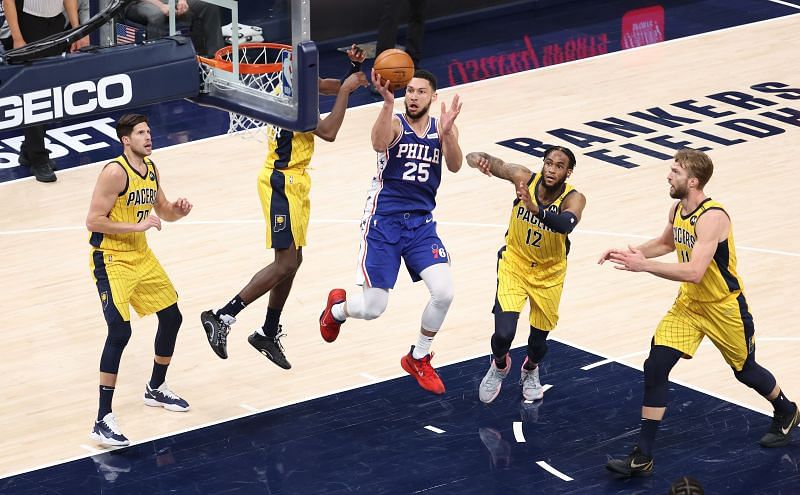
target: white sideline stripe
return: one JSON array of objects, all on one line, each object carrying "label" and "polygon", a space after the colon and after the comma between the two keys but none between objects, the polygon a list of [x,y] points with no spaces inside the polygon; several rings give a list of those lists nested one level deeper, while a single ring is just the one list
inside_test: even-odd
[{"label": "white sideline stripe", "polygon": [[544,461],[538,461],[535,463],[543,469],[554,475],[559,478],[565,481],[573,481],[573,479],[567,475],[559,471]]},{"label": "white sideline stripe", "polygon": [[253,413],[259,412],[259,409],[256,408],[247,404],[242,403],[241,405],[240,403],[240,407]]},{"label": "white sideline stripe", "polygon": [[516,420],[513,424],[513,430],[515,438],[518,443],[524,443],[527,441],[526,440],[523,433],[522,426],[522,422],[516,422]]},{"label": "white sideline stripe", "polygon": [[[678,43],[719,33],[723,33],[743,28],[765,24],[786,19],[800,14],[791,14],[753,22],[679,38],[617,51],[562,63],[528,70],[482,80],[469,82],[446,88],[441,88],[438,92],[447,93],[455,91],[462,87],[485,84],[501,78],[513,78],[532,71],[538,71],[551,70],[573,64],[578,64],[593,60],[615,56],[649,49],[655,46]],[[220,139],[231,135],[226,133],[196,140],[172,145],[161,148],[158,150],[168,150],[200,143],[207,141]],[[110,158],[96,163],[73,167],[58,171],[59,175],[90,166],[104,165],[114,158]],[[0,187],[23,181],[33,181],[36,177],[30,176],[3,182],[0,182]],[[349,111],[356,109],[377,107],[382,105],[383,101],[377,101],[349,108]],[[797,5],[792,4],[778,0],[768,0],[793,8],[800,9]],[[328,113],[320,116],[325,117]],[[235,134],[246,132],[242,131]]]},{"label": "white sideline stripe", "polygon": [[93,454],[99,454],[107,451],[103,450],[100,450],[90,446],[84,444],[80,444],[79,447],[83,449],[88,451]]},{"label": "white sideline stripe", "polygon": [[435,427],[431,425],[426,425],[424,428],[435,433],[440,434],[445,433],[445,430]]},{"label": "white sideline stripe", "polygon": [[372,382],[380,382],[380,378],[365,372],[360,372],[359,375],[364,378]]},{"label": "white sideline stripe", "polygon": [[581,370],[588,370],[607,364],[623,359],[636,356],[648,354],[649,350],[645,351],[640,351],[633,353],[631,353],[613,358],[606,359],[581,367]]},{"label": "white sideline stripe", "polygon": [[[169,224],[173,226],[233,225],[263,224],[264,220],[260,219],[183,221]],[[0,236],[4,236],[73,231],[86,231],[86,227],[82,225],[67,227],[48,227],[27,229],[0,231]],[[571,234],[594,235],[613,237],[623,237],[643,239],[649,239],[653,236],[617,232],[577,229]],[[449,221],[437,221],[437,223],[444,225],[475,228],[488,228],[507,229],[507,224],[484,223]],[[800,257],[800,253],[736,245],[737,249],[747,251],[793,257]],[[311,219],[310,224],[355,224],[360,223],[361,219]]]},{"label": "white sideline stripe", "polygon": [[[681,380],[670,378],[670,382],[674,383],[729,403],[739,406],[752,411],[771,417],[773,412],[766,409],[754,407],[736,400],[727,396],[714,392],[709,391],[696,385],[685,382]],[[551,339],[579,350],[605,357],[602,353],[584,346],[578,345],[568,340],[558,337],[551,337]],[[636,366],[629,364],[620,362],[620,364],[642,372],[641,366]]]},{"label": "white sideline stripe", "polygon": [[544,393],[546,392],[553,387],[553,385],[551,384],[546,384],[542,386],[543,392]]},{"label": "white sideline stripe", "polygon": [[800,9],[800,5],[793,4],[785,1],[779,0],[768,0],[768,1],[786,6],[797,9]]}]

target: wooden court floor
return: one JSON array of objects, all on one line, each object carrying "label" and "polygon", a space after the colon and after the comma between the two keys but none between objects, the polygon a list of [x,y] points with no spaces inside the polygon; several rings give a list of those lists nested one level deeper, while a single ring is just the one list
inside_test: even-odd
[{"label": "wooden court floor", "polygon": [[[640,368],[655,326],[677,293],[678,283],[598,266],[596,260],[605,248],[638,243],[661,232],[671,203],[666,180],[669,162],[622,148],[621,144],[636,144],[668,154],[670,149],[647,140],[651,134],[625,138],[583,124],[614,117],[646,124],[674,140],[709,146],[717,169],[706,191],[728,207],[735,229],[740,271],[755,320],[759,361],[775,373],[789,398],[800,399],[798,311],[792,292],[800,278],[800,229],[796,158],[800,134],[798,125],[760,115],[786,107],[800,111],[798,100],[753,91],[751,85],[774,81],[800,88],[798,15],[440,91],[439,98],[448,102],[458,92],[464,104],[458,123],[464,152],[483,150],[536,169],[541,159],[494,143],[522,136],[570,146],[579,153],[572,181],[589,199],[583,220],[574,234],[559,326],[553,337]],[[184,322],[167,382],[191,403],[192,411],[182,414],[147,408],[140,399],[151,368],[156,318],[133,319],[134,334],[123,357],[113,408],[126,435],[135,442],[401,375],[399,360],[414,341],[428,291],[402,273],[385,314],[374,322],[349,321],[336,344],[323,343],[316,323],[329,289],[338,286],[353,292],[360,219],[366,190],[376,165],[368,137],[378,106],[351,108],[336,143],[318,142],[312,170],[312,224],[302,266],[284,312],[285,348],[293,369],[284,372],[249,347],[245,337],[263,322],[266,298],[243,311],[230,337],[228,361],[219,360],[210,350],[199,322],[200,311],[221,306],[273,257],[264,247],[264,228],[255,183],[266,149],[260,140],[226,136],[157,151],[154,155],[168,199],[185,196],[196,205],[189,218],[148,233],[149,241],[179,291]],[[106,330],[90,274],[85,214],[101,163],[59,173],[59,182],[49,185],[26,180],[0,185],[0,240],[3,326],[0,365],[4,394],[0,426],[0,476],[92,452],[88,435],[96,410],[97,368]],[[438,365],[489,354],[496,261],[514,193],[510,185],[466,167],[456,175],[445,171],[435,214],[441,235],[451,255],[457,295],[434,348]],[[767,413],[769,404],[737,382],[714,347],[703,344],[694,360],[681,362],[671,378]],[[631,118],[629,113],[659,107],[701,121],[670,128]],[[706,97],[724,91],[739,91],[773,101],[775,105],[750,110]],[[581,149],[546,132],[562,127],[615,140]],[[718,124],[733,119],[757,120],[783,130],[758,138]],[[584,154],[606,148],[611,155],[628,154],[639,167],[627,169]],[[687,99],[730,115],[714,117],[670,106]],[[726,146],[686,133],[687,128],[744,142]],[[523,345],[527,334],[521,330],[516,345]]]}]

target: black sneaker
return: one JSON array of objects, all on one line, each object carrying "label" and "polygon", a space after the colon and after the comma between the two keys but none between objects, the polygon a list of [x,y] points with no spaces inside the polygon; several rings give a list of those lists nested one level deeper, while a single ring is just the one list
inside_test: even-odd
[{"label": "black sneaker", "polygon": [[31,172],[35,177],[37,181],[46,183],[55,182],[57,178],[49,161],[44,163],[34,163],[29,166]]},{"label": "black sneaker", "polygon": [[768,448],[781,447],[785,446],[789,443],[793,429],[800,421],[800,411],[795,403],[795,407],[794,412],[787,415],[781,415],[776,412],[774,414],[771,426],[760,440],[760,445]]},{"label": "black sneaker", "polygon": [[262,354],[275,364],[284,369],[290,369],[291,365],[286,358],[284,352],[283,347],[280,342],[280,338],[286,335],[282,332],[282,328],[279,324],[278,330],[278,334],[273,338],[260,335],[258,332],[255,332],[248,337],[248,342]]},{"label": "black sneaker", "polygon": [[[18,164],[21,166],[30,167],[30,161],[25,154],[20,154],[18,157]],[[51,159],[48,159],[48,163],[50,167],[53,171],[57,170],[58,168],[55,161]],[[212,56],[208,58],[213,58]]]},{"label": "black sneaker", "polygon": [[631,454],[624,459],[611,459],[606,464],[606,468],[611,471],[622,477],[641,477],[652,476],[654,465],[652,457],[643,455],[638,446],[635,446]]},{"label": "black sneaker", "polygon": [[209,343],[213,351],[222,359],[227,359],[227,336],[230,331],[230,326],[237,321],[233,317],[226,315],[216,316],[212,310],[201,312],[201,321],[203,326]]}]

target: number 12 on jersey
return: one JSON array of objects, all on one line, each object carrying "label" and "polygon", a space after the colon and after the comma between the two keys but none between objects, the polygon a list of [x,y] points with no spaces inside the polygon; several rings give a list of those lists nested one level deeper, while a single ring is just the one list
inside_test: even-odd
[{"label": "number 12 on jersey", "polygon": [[537,247],[541,247],[539,243],[542,238],[542,233],[538,230],[534,230],[528,227],[526,238],[526,244],[532,246]]}]

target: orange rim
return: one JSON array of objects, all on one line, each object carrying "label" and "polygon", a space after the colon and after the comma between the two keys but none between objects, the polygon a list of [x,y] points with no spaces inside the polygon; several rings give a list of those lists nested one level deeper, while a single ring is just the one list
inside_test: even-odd
[{"label": "orange rim", "polygon": [[[233,64],[231,60],[232,46],[226,46],[216,52],[214,59],[198,56],[196,57],[201,63],[229,72],[233,72]],[[239,74],[263,74],[281,72],[283,63],[277,62],[275,63],[261,63],[257,64],[243,63],[239,63]],[[285,50],[291,51],[293,49],[288,45],[273,43],[243,43],[238,45],[240,50],[244,50],[253,49],[257,50],[262,49]]]}]

